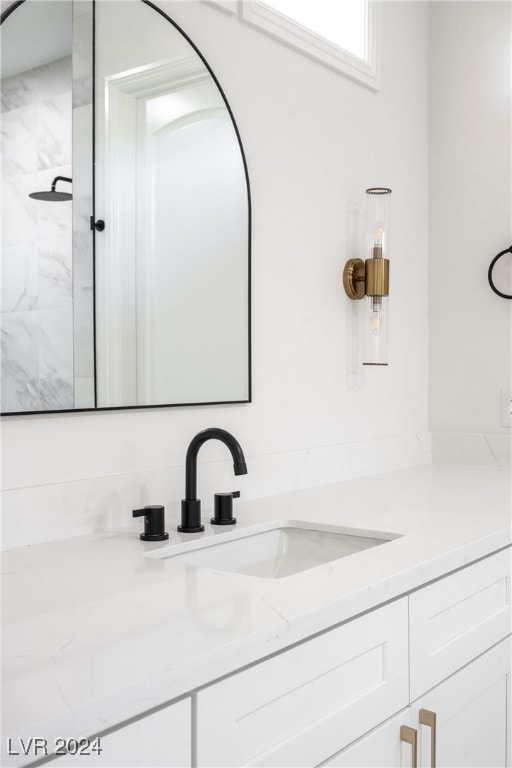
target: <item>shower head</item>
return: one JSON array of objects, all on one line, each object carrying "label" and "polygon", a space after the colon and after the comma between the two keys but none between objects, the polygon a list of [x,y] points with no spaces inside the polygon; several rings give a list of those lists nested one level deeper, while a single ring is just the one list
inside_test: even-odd
[{"label": "shower head", "polygon": [[55,189],[57,181],[65,181],[71,183],[72,179],[68,177],[57,176],[53,180],[50,191],[33,192],[29,194],[29,197],[37,200],[54,202],[67,201],[72,199],[72,194],[58,191]]},{"label": "shower head", "polygon": [[29,197],[37,200],[46,201],[67,201],[72,199],[72,194],[63,192],[56,192],[58,191],[45,191],[30,193]]}]

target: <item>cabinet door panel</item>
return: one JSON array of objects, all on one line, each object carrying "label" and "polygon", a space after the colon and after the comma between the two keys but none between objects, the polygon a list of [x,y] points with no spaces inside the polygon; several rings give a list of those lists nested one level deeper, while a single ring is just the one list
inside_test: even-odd
[{"label": "cabinet door panel", "polygon": [[509,723],[507,712],[507,692],[510,682],[510,662],[511,646],[509,638],[488,651],[415,702],[413,706],[413,726],[419,729],[419,766],[431,765],[430,744],[430,728],[419,724],[418,711],[422,708],[435,711],[437,719],[437,768],[502,768],[506,767],[507,730]]},{"label": "cabinet door panel", "polygon": [[408,704],[407,643],[407,602],[404,598],[323,634],[200,691],[197,696],[198,734],[198,766],[220,766],[224,768],[238,766],[313,766],[324,760]]},{"label": "cabinet door panel", "polygon": [[322,768],[374,768],[409,768],[412,764],[412,755],[411,746],[400,741],[400,726],[405,725],[411,725],[411,710],[407,708],[385,723],[372,731],[345,749],[326,763],[322,763]]}]

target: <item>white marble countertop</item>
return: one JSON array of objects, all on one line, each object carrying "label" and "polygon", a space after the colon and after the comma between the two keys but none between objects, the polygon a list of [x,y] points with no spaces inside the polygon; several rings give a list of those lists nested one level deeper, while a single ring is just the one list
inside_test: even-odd
[{"label": "white marble countertop", "polygon": [[[93,735],[217,678],[497,550],[511,543],[511,490],[509,473],[501,469],[465,466],[425,466],[247,502],[235,502],[239,527],[279,518],[318,522],[404,534],[386,544],[283,579],[260,579],[144,557],[143,553],[166,544],[145,544],[138,539],[142,521],[134,521],[132,529],[92,535],[8,551],[3,558],[3,738],[75,738]],[[168,518],[169,544],[190,541],[191,536],[176,533],[176,521]],[[205,535],[223,536],[225,529],[208,526]]]}]

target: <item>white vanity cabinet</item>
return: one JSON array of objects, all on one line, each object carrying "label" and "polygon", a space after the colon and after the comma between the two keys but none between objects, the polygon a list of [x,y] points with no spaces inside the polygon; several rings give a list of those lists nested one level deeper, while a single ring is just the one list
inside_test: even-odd
[{"label": "white vanity cabinet", "polygon": [[[328,767],[389,768],[429,768],[436,765],[440,768],[496,768],[510,765],[511,623],[511,589],[510,558],[512,550],[508,549],[467,567],[409,595],[409,638],[411,706],[354,743],[327,763]],[[416,742],[416,760],[413,745],[402,740],[401,736]]]},{"label": "white vanity cabinet", "polygon": [[[510,548],[481,560],[397,600],[201,690],[197,695],[197,755],[199,768],[244,766],[343,767],[452,768],[495,768],[510,765],[510,735],[507,731],[510,694],[511,615]],[[433,738],[436,742],[436,760],[433,751]]]}]

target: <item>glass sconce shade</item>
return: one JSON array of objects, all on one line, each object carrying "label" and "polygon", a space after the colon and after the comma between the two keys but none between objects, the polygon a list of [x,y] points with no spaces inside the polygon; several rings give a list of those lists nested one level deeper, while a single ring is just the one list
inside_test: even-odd
[{"label": "glass sconce shade", "polygon": [[388,365],[388,297],[366,297],[365,328],[365,341],[363,365]]},{"label": "glass sconce shade", "polygon": [[390,201],[391,189],[382,187],[366,189],[367,198],[368,237],[369,235],[369,254],[370,258],[389,258],[389,233]]},{"label": "glass sconce shade", "polygon": [[389,292],[389,228],[390,198],[391,190],[387,188],[371,188],[365,191],[368,196],[368,217],[369,257],[365,263],[366,281],[367,310],[365,320],[365,344],[363,365],[388,365],[388,301],[387,297]]}]

